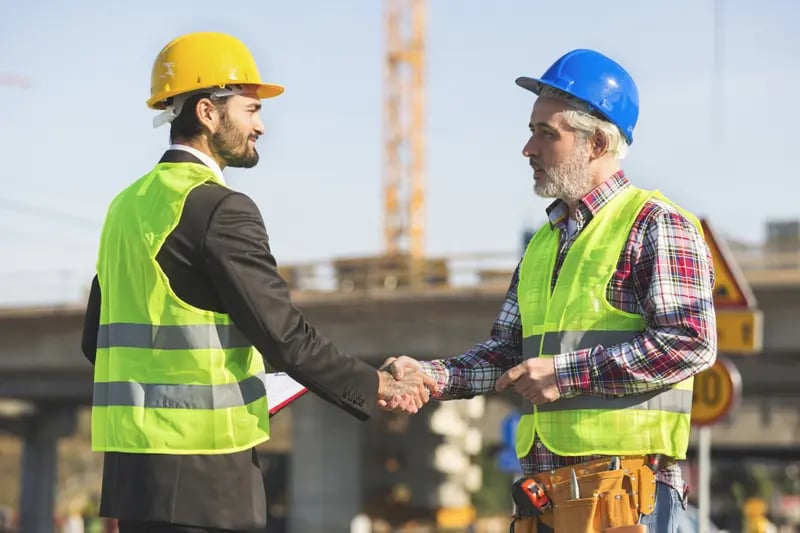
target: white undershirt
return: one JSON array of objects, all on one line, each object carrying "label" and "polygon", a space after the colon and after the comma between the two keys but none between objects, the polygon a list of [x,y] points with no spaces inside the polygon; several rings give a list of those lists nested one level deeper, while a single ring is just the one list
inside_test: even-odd
[{"label": "white undershirt", "polygon": [[221,169],[214,159],[202,152],[190,146],[179,144],[173,144],[169,146],[169,150],[181,150],[189,153],[195,156],[209,168],[219,179],[224,184],[226,183]]}]

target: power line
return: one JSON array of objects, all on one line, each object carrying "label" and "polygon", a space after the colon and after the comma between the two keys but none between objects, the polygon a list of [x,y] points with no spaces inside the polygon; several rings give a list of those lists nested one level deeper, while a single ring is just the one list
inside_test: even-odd
[{"label": "power line", "polygon": [[41,218],[56,220],[93,229],[98,229],[100,225],[99,222],[68,213],[59,212],[51,209],[45,209],[39,206],[35,206],[6,198],[0,198],[0,210],[3,210],[23,214],[32,215]]}]

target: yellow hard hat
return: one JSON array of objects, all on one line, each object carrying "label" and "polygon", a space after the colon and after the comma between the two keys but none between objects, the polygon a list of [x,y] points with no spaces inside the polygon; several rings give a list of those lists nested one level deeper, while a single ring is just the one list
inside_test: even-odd
[{"label": "yellow hard hat", "polygon": [[173,40],[160,51],[153,65],[151,80],[151,96],[147,101],[148,108],[157,109],[165,109],[167,99],[176,95],[207,88],[235,85],[256,85],[259,98],[268,98],[280,95],[284,90],[282,86],[263,83],[251,53],[241,41],[227,34],[212,32],[198,32],[184,35]]}]

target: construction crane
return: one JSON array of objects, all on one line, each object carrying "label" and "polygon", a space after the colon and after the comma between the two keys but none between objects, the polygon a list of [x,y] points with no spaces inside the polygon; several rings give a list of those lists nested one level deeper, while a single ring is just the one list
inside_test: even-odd
[{"label": "construction crane", "polygon": [[385,16],[386,46],[384,92],[384,233],[386,253],[390,255],[409,254],[413,261],[425,258],[425,140],[424,129],[425,107],[425,36],[427,12],[426,0],[385,0]]}]

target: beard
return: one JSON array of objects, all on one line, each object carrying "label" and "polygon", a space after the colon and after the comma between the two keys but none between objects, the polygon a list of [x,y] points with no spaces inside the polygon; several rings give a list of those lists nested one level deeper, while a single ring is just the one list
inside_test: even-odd
[{"label": "beard", "polygon": [[588,159],[590,148],[588,144],[580,143],[568,159],[555,166],[543,168],[544,178],[534,183],[534,192],[542,198],[558,198],[567,202],[576,202],[590,192],[592,188],[592,180],[589,168]]},{"label": "beard", "polygon": [[241,168],[252,168],[259,162],[259,155],[255,148],[249,145],[249,136],[237,130],[233,124],[229,120],[227,113],[221,114],[220,129],[211,135],[210,142],[213,152],[223,159],[228,167]]}]

